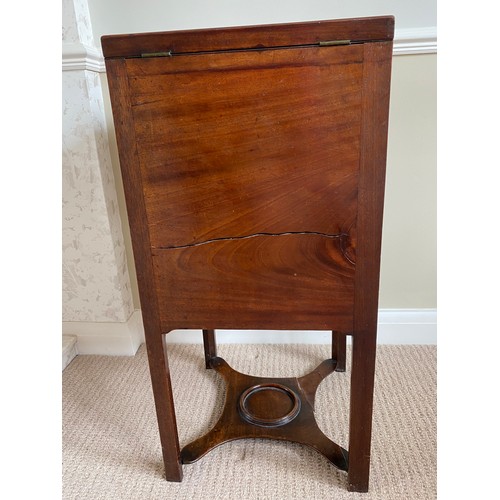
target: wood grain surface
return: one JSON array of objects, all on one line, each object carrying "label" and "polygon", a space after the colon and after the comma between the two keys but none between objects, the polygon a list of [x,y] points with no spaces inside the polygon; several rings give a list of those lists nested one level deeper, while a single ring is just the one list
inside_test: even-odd
[{"label": "wood grain surface", "polygon": [[353,46],[272,50],[255,53],[227,53],[127,61],[139,158],[152,248],[163,248],[201,242],[216,238],[249,235],[258,232],[276,233],[310,231],[331,234],[346,232],[356,216],[358,170],[360,150],[362,62],[363,45]]},{"label": "wood grain surface", "polygon": [[279,329],[335,329],[348,332],[352,330],[352,315],[354,295],[354,267],[340,252],[340,237],[329,237],[313,234],[292,234],[224,240],[183,248],[153,251],[157,292],[163,328],[167,330],[180,328]]},{"label": "wood grain surface", "polygon": [[102,36],[101,40],[104,56],[108,58],[117,57],[137,57],[144,53],[163,51],[171,51],[175,53],[252,49],[259,48],[311,44],[316,44],[321,41],[342,40],[360,41],[379,40],[392,40],[394,32],[394,16],[380,16],[368,18],[329,20],[269,25],[230,27],[232,28],[214,28],[197,30],[131,34]]},{"label": "wood grain surface", "polygon": [[[202,457],[209,451],[222,444],[236,439],[251,438],[261,438],[291,441],[307,445],[325,456],[333,464],[341,470],[348,470],[348,452],[325,435],[317,425],[314,415],[314,405],[316,390],[323,379],[335,370],[335,360],[325,360],[310,373],[299,378],[264,378],[251,376],[238,372],[230,367],[224,359],[217,357],[211,359],[210,364],[226,381],[226,397],[221,416],[213,428],[206,434],[183,448],[181,454],[183,463],[193,463]],[[245,399],[245,395],[251,393],[257,399],[252,403]],[[254,420],[261,421],[258,425]],[[284,395],[283,388],[288,395]]]},{"label": "wood grain surface", "polygon": [[358,204],[355,289],[353,344],[351,386],[349,451],[351,459],[348,477],[348,487],[351,491],[366,492],[369,487],[370,455],[375,368],[381,247],[385,181],[392,49],[392,43],[370,43],[364,45],[363,123],[361,137],[362,148],[360,164]]},{"label": "wood grain surface", "polygon": [[136,141],[128,85],[128,77],[124,60],[111,60],[106,62],[107,75],[116,130],[116,136],[119,149],[120,163],[124,187],[138,283],[151,378],[154,395],[166,477],[170,481],[182,481],[183,472],[180,462],[180,451],[169,366],[161,324],[159,307],[154,285],[155,280],[148,228],[145,217],[144,195],[135,145]]}]

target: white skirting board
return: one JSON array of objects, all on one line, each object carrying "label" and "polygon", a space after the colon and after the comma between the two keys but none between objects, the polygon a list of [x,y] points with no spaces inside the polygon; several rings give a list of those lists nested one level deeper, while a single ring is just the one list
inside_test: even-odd
[{"label": "white skirting board", "polygon": [[[119,355],[133,356],[144,341],[144,333],[141,314],[140,310],[136,310],[126,323],[99,323],[67,322],[63,323],[63,335],[74,335],[77,340],[76,347],[78,354]],[[437,309],[382,309],[379,311],[378,336],[378,344],[437,344]],[[331,341],[331,334],[327,331],[299,331],[243,330],[217,330],[217,343],[293,343],[326,344]],[[167,343],[189,343],[202,344],[201,330],[175,330],[167,335]]]},{"label": "white skirting board", "polygon": [[63,335],[71,335],[77,337],[77,346],[78,354],[113,355],[130,356],[134,355],[139,347],[144,341],[144,332],[141,311],[136,309],[127,322],[120,323],[116,322],[63,322],[62,331]]},{"label": "white skirting board", "polygon": [[[378,317],[378,331],[377,340],[378,344],[437,344],[437,309],[380,309]],[[285,330],[281,331],[263,330],[217,330],[216,337],[218,343],[246,343],[279,344],[283,343],[306,344],[326,344],[331,342],[331,331],[297,331]],[[202,335],[200,330],[176,330],[167,334],[167,343],[202,343]],[[351,337],[347,337],[349,343]]]},{"label": "white skirting board", "polygon": [[62,370],[64,370],[69,364],[78,354],[77,349],[77,340],[76,336],[68,335],[62,335]]}]

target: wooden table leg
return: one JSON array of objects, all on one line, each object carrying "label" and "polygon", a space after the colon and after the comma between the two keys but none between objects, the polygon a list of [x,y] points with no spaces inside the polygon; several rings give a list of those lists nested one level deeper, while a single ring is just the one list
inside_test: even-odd
[{"label": "wooden table leg", "polygon": [[149,335],[147,338],[147,349],[154,397],[156,409],[166,477],[168,481],[181,482],[183,477],[182,469],[173,397],[166,347],[165,335]]},{"label": "wooden table leg", "polygon": [[348,490],[358,492],[367,492],[369,484],[370,453],[372,422],[373,398],[375,367],[376,335],[364,334],[359,336],[353,335],[352,365],[351,382],[350,411],[349,448]]},{"label": "wooden table leg", "polygon": [[205,358],[206,368],[209,369],[211,368],[210,359],[217,357],[216,341],[215,334],[215,330],[203,330],[203,340],[204,344]]},{"label": "wooden table leg", "polygon": [[336,359],[337,363],[335,371],[340,372],[345,372],[346,368],[346,334],[336,331],[332,331],[332,359]]}]

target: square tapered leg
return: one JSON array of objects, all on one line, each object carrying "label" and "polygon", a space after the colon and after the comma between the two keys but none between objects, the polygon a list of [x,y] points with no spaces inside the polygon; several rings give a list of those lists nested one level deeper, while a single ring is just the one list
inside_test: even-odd
[{"label": "square tapered leg", "polygon": [[203,339],[205,356],[205,360],[206,368],[208,369],[212,368],[209,361],[217,356],[216,340],[215,335],[215,330],[210,330],[206,329],[208,330],[203,330]]},{"label": "square tapered leg", "polygon": [[147,337],[147,349],[154,397],[156,409],[166,477],[167,481],[181,482],[183,476],[180,458],[180,452],[173,397],[166,347],[165,335],[161,335],[153,336],[151,335]]},{"label": "square tapered leg", "polygon": [[367,492],[369,485],[370,453],[371,443],[373,399],[375,364],[376,335],[362,335],[353,337],[350,409],[349,448],[348,490],[358,492]]},{"label": "square tapered leg", "polygon": [[340,372],[345,372],[346,368],[346,334],[336,331],[332,331],[332,359],[335,359],[337,363],[335,371]]}]

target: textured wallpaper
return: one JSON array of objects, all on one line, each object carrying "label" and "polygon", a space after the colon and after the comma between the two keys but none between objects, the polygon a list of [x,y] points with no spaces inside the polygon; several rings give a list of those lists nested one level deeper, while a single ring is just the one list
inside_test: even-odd
[{"label": "textured wallpaper", "polygon": [[92,46],[94,45],[92,28],[90,18],[90,14],[87,0],[63,0],[62,5],[62,37],[63,43],[81,43],[85,45]]},{"label": "textured wallpaper", "polygon": [[109,153],[104,117],[102,95],[98,73],[83,70],[63,72],[63,266],[63,321],[88,321],[92,322],[127,321],[133,311],[131,291],[112,168]]}]

